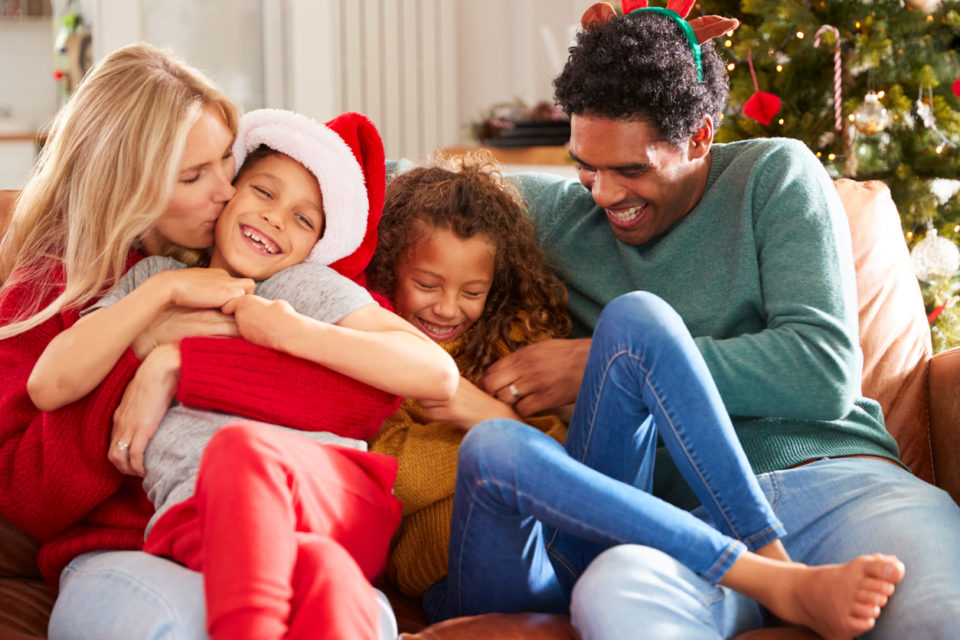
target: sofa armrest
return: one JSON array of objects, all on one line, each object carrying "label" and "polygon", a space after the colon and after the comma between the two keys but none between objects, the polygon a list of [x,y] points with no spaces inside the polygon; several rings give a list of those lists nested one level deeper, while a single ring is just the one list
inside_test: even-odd
[{"label": "sofa armrest", "polygon": [[930,432],[936,484],[948,492],[956,502],[960,503],[960,347],[938,353],[930,361],[928,375],[928,388],[930,419]]}]

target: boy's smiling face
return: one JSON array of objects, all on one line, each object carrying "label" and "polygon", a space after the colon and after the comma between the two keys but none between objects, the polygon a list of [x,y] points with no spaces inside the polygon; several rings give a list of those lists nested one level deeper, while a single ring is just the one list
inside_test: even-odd
[{"label": "boy's smiling face", "polygon": [[324,217],[321,193],[315,176],[298,162],[283,154],[273,154],[257,160],[240,174],[235,184],[236,194],[224,209],[217,222],[214,248],[209,266],[223,268],[233,275],[261,281],[290,266],[301,263],[309,256],[323,229]]}]

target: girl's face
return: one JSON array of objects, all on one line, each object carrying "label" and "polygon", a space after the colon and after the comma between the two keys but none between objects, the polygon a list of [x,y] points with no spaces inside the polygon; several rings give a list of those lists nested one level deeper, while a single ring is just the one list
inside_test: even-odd
[{"label": "girl's face", "polygon": [[178,179],[167,207],[153,228],[143,239],[144,248],[149,254],[158,253],[167,245],[174,244],[193,249],[204,249],[213,245],[215,223],[225,204],[235,193],[231,184],[234,173],[234,161],[231,150],[234,138],[233,134],[215,107],[206,106],[201,116],[188,133]]},{"label": "girl's face", "polygon": [[216,242],[209,266],[223,268],[233,275],[263,280],[285,268],[302,262],[309,256],[323,228],[324,218],[321,193],[315,176],[295,160],[283,154],[275,154],[261,158],[242,172],[236,184],[237,194],[225,207],[216,225]]},{"label": "girl's face", "polygon": [[468,239],[461,239],[449,230],[430,227],[423,240],[412,246],[400,260],[397,270],[394,298],[397,313],[416,326],[436,342],[444,343],[452,341],[463,335],[482,315],[486,299],[493,282],[495,263],[496,246],[488,236],[479,234]]}]

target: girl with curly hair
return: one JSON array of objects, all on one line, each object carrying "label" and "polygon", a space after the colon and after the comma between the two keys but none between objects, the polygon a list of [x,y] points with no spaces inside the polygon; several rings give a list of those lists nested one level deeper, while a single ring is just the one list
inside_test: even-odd
[{"label": "girl with curly hair", "polygon": [[[447,573],[447,554],[458,450],[464,434],[479,421],[493,417],[521,419],[512,406],[482,391],[476,383],[491,363],[523,345],[568,334],[570,322],[566,314],[566,295],[563,286],[550,272],[516,188],[505,182],[489,152],[482,151],[416,167],[393,178],[388,185],[377,250],[367,270],[369,288],[391,297],[398,313],[448,350],[456,361],[462,376],[456,397],[449,403],[425,403],[408,399],[383,426],[370,449],[399,458],[399,476],[394,491],[404,504],[404,518],[392,544],[389,578],[407,594],[418,596]],[[567,425],[557,416],[545,415],[526,420],[562,443]]]}]

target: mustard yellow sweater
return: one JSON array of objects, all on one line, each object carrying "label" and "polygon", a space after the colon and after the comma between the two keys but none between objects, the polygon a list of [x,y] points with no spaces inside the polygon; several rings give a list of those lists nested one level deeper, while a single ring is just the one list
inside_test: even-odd
[{"label": "mustard yellow sweater", "polygon": [[[389,579],[405,594],[419,597],[431,585],[446,575],[448,568],[448,551],[458,449],[466,431],[453,423],[427,420],[423,408],[408,398],[394,414],[386,420],[377,436],[370,444],[371,450],[398,458],[398,471],[394,492],[403,503],[403,515],[401,523],[393,538],[388,568]],[[548,415],[530,418],[525,421],[562,443],[567,431],[566,424],[558,417]],[[460,340],[443,346],[455,357],[460,345]],[[501,342],[498,346],[499,358],[508,354],[508,348]]]}]

